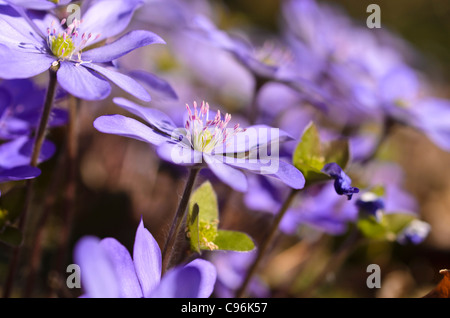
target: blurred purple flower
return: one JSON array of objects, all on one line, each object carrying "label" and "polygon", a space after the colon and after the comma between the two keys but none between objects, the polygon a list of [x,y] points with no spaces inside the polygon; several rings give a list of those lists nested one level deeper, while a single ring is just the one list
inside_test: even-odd
[{"label": "blurred purple flower", "polygon": [[407,66],[402,66],[394,69],[383,77],[379,85],[379,92],[381,101],[387,116],[392,118],[396,121],[406,125],[414,127],[423,133],[440,148],[446,151],[450,151],[450,100],[432,97],[427,96],[426,88],[421,82],[416,72]]},{"label": "blurred purple flower", "polygon": [[[389,162],[383,162],[373,161],[369,164],[364,166],[361,171],[355,171],[357,174],[360,182],[364,185],[365,193],[370,192],[375,188],[381,188],[383,193],[381,197],[372,195],[367,197],[366,196],[366,201],[374,201],[378,197],[379,197],[383,200],[384,206],[383,213],[398,213],[417,214],[418,208],[418,204],[413,196],[403,189],[404,175],[402,168],[397,164]],[[363,194],[358,197],[360,198],[365,194]]]},{"label": "blurred purple flower", "polygon": [[8,79],[15,78],[28,78],[39,74],[53,67],[57,69],[57,79],[61,87],[76,97],[88,100],[104,99],[110,94],[111,87],[106,78],[135,97],[148,102],[150,97],[146,90],[132,78],[106,67],[115,60],[140,47],[156,43],[165,43],[161,38],[152,32],[141,30],[130,31],[113,42],[91,49],[83,50],[110,37],[118,35],[127,27],[134,12],[141,3],[141,0],[114,0],[112,1],[95,1],[88,8],[83,17],[83,22],[75,20],[64,30],[62,26],[66,21],[58,22],[57,18],[48,13],[43,19],[23,18],[0,14],[0,27],[2,31],[0,38],[0,77]]},{"label": "blurred purple flower", "polygon": [[[45,98],[45,90],[40,88],[30,79],[20,79],[16,80],[5,80],[0,83],[0,139],[9,140],[16,138],[20,136],[29,135],[34,131],[38,124]],[[67,122],[68,114],[66,110],[53,108],[48,127],[55,127],[63,125]]]},{"label": "blurred purple flower", "polygon": [[29,156],[23,161],[21,161],[22,156],[18,152],[18,147],[11,147],[7,144],[2,144],[0,147],[0,183],[30,179],[32,179],[39,176],[41,173],[40,169],[33,167],[29,165],[30,160]]},{"label": "blurred purple flower", "polygon": [[358,198],[355,204],[358,208],[360,213],[364,214],[366,216],[373,216],[379,221],[383,212],[385,209],[385,204],[383,198],[379,197],[371,192],[365,192]]},{"label": "blurred purple flower", "polygon": [[[29,165],[30,163],[34,142],[34,138],[26,136],[22,136],[15,139],[11,141],[4,143],[0,145],[0,167],[9,168],[13,168],[18,166]],[[56,150],[55,146],[52,142],[45,140],[42,146],[38,161],[40,163],[45,161],[51,158],[54,154]]]},{"label": "blurred purple flower", "polygon": [[95,298],[207,298],[212,294],[217,274],[214,266],[208,261],[201,259],[197,259],[183,266],[173,267],[161,278],[161,252],[158,244],[151,234],[144,226],[141,220],[136,232],[132,258],[126,247],[113,238],[106,238],[101,240],[92,236],[87,236],[80,239],[74,248],[74,260],[81,269],[81,279],[85,293],[83,297]]},{"label": "blurred purple flower", "polygon": [[423,242],[426,238],[431,230],[431,225],[426,222],[419,220],[415,219],[398,234],[397,238],[397,242],[403,245],[410,243],[417,245]]},{"label": "blurred purple flower", "polygon": [[[255,257],[256,253],[255,251],[243,253],[241,252],[225,251],[227,252],[215,252],[210,254],[210,260],[215,266],[217,270],[217,280],[214,292],[215,297],[222,298],[234,298],[236,292],[243,282],[248,269]],[[269,297],[270,293],[269,286],[256,276],[251,279],[247,292],[249,293],[250,297],[263,298]]]},{"label": "blurred purple flower", "polygon": [[279,179],[292,188],[299,189],[304,186],[305,181],[301,172],[293,166],[281,160],[273,152],[270,157],[268,152],[264,153],[262,149],[274,152],[277,145],[292,138],[282,131],[263,125],[256,125],[242,130],[237,123],[233,128],[226,128],[232,116],[227,113],[223,119],[220,110],[216,113],[210,113],[208,104],[203,102],[199,109],[195,102],[193,112],[188,105],[188,110],[184,128],[177,128],[171,119],[160,111],[143,107],[122,98],[115,98],[113,102],[146,121],[148,126],[134,119],[120,115],[113,115],[101,116],[94,121],[94,127],[101,132],[123,136],[143,141],[157,146],[157,153],[162,159],[178,165],[202,167],[206,166],[222,181],[237,191],[247,191],[247,180],[244,174],[235,168],[248,170],[252,172]]},{"label": "blurred purple flower", "polygon": [[30,166],[18,166],[10,169],[6,169],[2,167],[0,167],[0,183],[2,183],[12,181],[17,181],[29,179],[32,179],[40,175],[41,171],[38,168]]},{"label": "blurred purple flower", "polygon": [[201,15],[197,15],[192,20],[191,31],[194,36],[201,38],[233,55],[242,65],[252,73],[256,81],[260,85],[270,81],[282,83],[300,92],[305,100],[309,102],[323,111],[327,111],[327,102],[324,98],[322,89],[306,77],[303,71],[303,66],[302,62],[297,60],[298,55],[294,53],[288,45],[279,40],[270,41],[266,40],[260,47],[254,45],[248,40],[243,37],[233,36],[224,31],[217,28],[212,21],[206,17]]},{"label": "blurred purple flower", "polygon": [[339,195],[346,195],[350,201],[354,193],[359,193],[359,189],[351,186],[351,180],[337,163],[327,163],[322,170],[322,171],[327,174],[334,179],[334,187],[336,191]]},{"label": "blurred purple flower", "polygon": [[305,191],[287,212],[280,225],[280,229],[287,234],[295,234],[301,226],[307,226],[319,231],[334,235],[344,234],[347,229],[348,223],[355,221],[358,215],[358,211],[354,204],[343,197],[337,196],[333,185],[329,182],[328,184],[315,186]]},{"label": "blurred purple flower", "polygon": [[304,65],[309,71],[308,78],[321,88],[325,100],[330,101],[328,105],[327,114],[333,121],[343,125],[360,125],[365,122],[378,122],[383,119],[383,113],[377,98],[377,86],[380,79],[393,68],[404,62],[404,56],[408,56],[410,48],[406,47],[398,38],[386,31],[373,32],[362,25],[355,24],[348,15],[337,7],[328,3],[320,3],[314,0],[288,0],[283,3],[282,9],[284,25],[284,32],[294,50],[303,57]]},{"label": "blurred purple flower", "polygon": [[34,10],[50,10],[56,8],[57,6],[61,6],[69,4],[72,0],[59,0],[55,1],[47,0],[5,0],[5,2],[9,3],[9,4]]}]

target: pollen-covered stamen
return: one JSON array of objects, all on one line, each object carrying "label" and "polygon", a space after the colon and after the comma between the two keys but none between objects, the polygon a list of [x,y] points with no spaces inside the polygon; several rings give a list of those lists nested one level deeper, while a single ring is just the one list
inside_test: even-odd
[{"label": "pollen-covered stamen", "polygon": [[[81,21],[74,19],[72,23],[62,32],[57,32],[54,20],[51,25],[47,30],[47,43],[52,53],[61,60],[69,60],[81,63],[81,54],[82,50],[100,37],[100,34],[84,33],[80,36],[79,29]],[[66,24],[66,19],[62,19],[61,24],[62,25]]]},{"label": "pollen-covered stamen", "polygon": [[192,111],[189,105],[186,105],[187,110],[189,115],[187,120],[185,126],[187,132],[186,136],[190,143],[193,149],[203,152],[210,153],[218,146],[223,144],[232,136],[246,130],[239,128],[238,124],[232,129],[227,129],[227,126],[231,119],[231,114],[226,114],[223,120],[219,110],[211,121],[209,118],[209,104],[204,102],[201,105],[199,110],[197,104],[195,101],[193,104],[194,111]]}]

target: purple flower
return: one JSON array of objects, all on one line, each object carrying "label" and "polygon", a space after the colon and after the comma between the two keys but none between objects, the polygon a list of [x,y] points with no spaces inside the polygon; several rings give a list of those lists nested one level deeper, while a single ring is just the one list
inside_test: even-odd
[{"label": "purple flower", "polygon": [[416,219],[412,221],[398,234],[397,239],[398,242],[403,245],[410,243],[417,245],[424,241],[428,235],[431,229],[431,225],[426,222]]},{"label": "purple flower", "polygon": [[242,130],[237,123],[233,128],[227,128],[232,116],[227,113],[223,118],[220,112],[215,113],[209,112],[209,105],[203,102],[199,108],[195,102],[193,111],[187,105],[187,114],[184,127],[177,128],[170,118],[162,112],[137,105],[123,98],[115,98],[114,102],[147,122],[148,126],[134,119],[120,115],[113,115],[101,116],[94,121],[94,127],[104,133],[115,134],[140,140],[157,146],[157,153],[162,159],[178,165],[200,167],[207,167],[222,181],[238,191],[247,191],[247,180],[245,176],[239,169],[243,169],[279,179],[292,188],[299,189],[304,186],[305,181],[301,172],[293,166],[279,159],[277,151],[278,143],[292,139],[285,133],[277,129],[262,125],[255,125]]},{"label": "purple flower", "polygon": [[422,85],[416,72],[406,66],[402,66],[393,69],[382,78],[379,85],[379,92],[381,101],[387,116],[401,123],[415,128],[423,133],[440,148],[446,151],[450,151],[450,100],[428,96],[424,94]]},{"label": "purple flower", "polygon": [[[16,167],[30,164],[31,157],[34,143],[34,139],[30,137],[26,136],[22,136],[17,138],[13,140],[0,145],[0,167],[7,168],[12,168]],[[46,140],[43,144],[41,150],[39,157],[38,162],[39,163],[43,162],[51,158],[54,154],[56,150],[55,145],[51,142]]]},{"label": "purple flower", "polygon": [[[374,161],[369,164],[364,166],[361,171],[356,171],[360,182],[365,185],[366,191],[357,199],[361,199],[364,201],[375,201],[379,198],[383,200],[384,208],[381,210],[385,213],[396,213],[417,214],[418,209],[418,205],[414,197],[403,189],[404,177],[401,167],[393,163],[387,162],[378,162]],[[377,188],[382,189],[382,194],[376,195],[372,190]]]},{"label": "purple flower", "polygon": [[304,57],[304,67],[310,70],[308,78],[321,88],[324,99],[330,101],[327,114],[333,121],[343,125],[360,125],[365,122],[379,121],[383,119],[383,112],[378,100],[377,87],[381,78],[393,68],[403,63],[403,58],[409,54],[409,50],[393,35],[385,31],[373,32],[364,25],[356,25],[347,14],[335,6],[313,0],[289,0],[284,2],[282,8],[285,33],[295,51]]},{"label": "purple flower", "polygon": [[[4,139],[8,140],[16,138],[20,136],[29,135],[34,131],[38,124],[42,109],[45,97],[45,90],[40,88],[30,79],[20,79],[16,80],[5,80],[0,83],[0,139]],[[63,125],[67,122],[68,114],[66,110],[54,108],[50,117],[50,121],[48,127],[55,127]]]},{"label": "purple flower", "polygon": [[74,249],[74,261],[80,266],[82,287],[85,293],[84,297],[93,298],[206,298],[212,294],[217,274],[214,266],[208,261],[201,259],[197,259],[183,266],[179,266],[171,269],[161,278],[161,272],[162,260],[159,246],[151,234],[144,226],[141,220],[136,232],[132,258],[125,246],[113,238],[105,238],[101,240],[92,236],[86,236],[79,240]]},{"label": "purple flower", "polygon": [[17,151],[24,145],[20,145],[17,148],[17,144],[12,147],[8,143],[0,145],[0,183],[30,179],[32,179],[39,176],[41,173],[40,169],[33,167],[29,165],[30,160],[29,156],[24,160],[20,160],[24,157]]},{"label": "purple flower", "polygon": [[8,3],[12,5],[23,7],[27,9],[40,10],[50,10],[55,8],[58,6],[66,5],[72,1],[70,0],[58,0],[54,1],[48,0],[4,0]]},{"label": "purple flower", "polygon": [[251,42],[240,37],[234,37],[219,29],[205,16],[197,15],[192,20],[191,30],[193,35],[206,40],[213,45],[218,47],[231,54],[253,75],[257,82],[262,83],[269,81],[279,82],[288,85],[301,93],[304,99],[321,110],[326,110],[328,100],[325,100],[322,89],[305,77],[303,62],[298,60],[298,56],[287,43],[284,43],[278,40],[266,41],[260,46],[255,46]]},{"label": "purple flower", "polygon": [[351,200],[353,194],[358,193],[359,189],[351,186],[351,179],[345,173],[339,165],[335,163],[327,163],[322,170],[322,171],[327,174],[334,179],[334,187],[336,192],[340,195],[346,195],[348,198],[348,200]]},{"label": "purple flower", "polygon": [[383,212],[381,212],[385,210],[385,205],[384,200],[380,197],[371,192],[365,192],[358,198],[355,204],[358,208],[360,212],[366,215],[373,216],[379,221]]},{"label": "purple flower", "polygon": [[10,169],[6,169],[2,167],[0,167],[0,183],[2,183],[12,181],[17,181],[29,179],[32,179],[40,175],[41,172],[40,169],[30,166],[18,166]]},{"label": "purple flower", "polygon": [[358,211],[354,204],[342,197],[336,195],[333,185],[329,182],[328,184],[315,186],[306,190],[298,199],[287,212],[280,225],[280,229],[285,233],[290,234],[296,234],[302,226],[307,226],[321,232],[328,233],[332,235],[339,235],[345,233],[348,223],[352,222],[357,219]]},{"label": "purple flower", "polygon": [[[217,270],[217,280],[215,288],[215,296],[221,298],[234,298],[236,293],[236,292],[243,282],[248,269],[256,255],[255,251],[245,253],[229,251],[223,252],[217,252],[211,253],[210,260],[215,266]],[[249,285],[248,291],[251,297],[264,298],[269,297],[270,293],[269,286],[257,277],[253,277]]]},{"label": "purple flower", "polygon": [[64,29],[65,20],[59,22],[56,17],[48,14],[42,19],[23,18],[4,14],[0,16],[0,27],[2,31],[0,38],[0,77],[8,79],[13,78],[28,78],[39,74],[51,68],[57,69],[57,78],[60,86],[74,96],[88,100],[105,99],[109,94],[112,88],[106,78],[135,97],[148,102],[151,98],[144,88],[130,77],[107,67],[111,65],[113,61],[140,47],[155,43],[165,43],[162,39],[152,32],[141,30],[130,31],[113,42],[105,45],[85,50],[89,47],[120,33],[127,27],[134,12],[142,2],[138,0],[125,1],[121,0],[112,1],[95,1],[86,11],[81,22],[75,19]]}]

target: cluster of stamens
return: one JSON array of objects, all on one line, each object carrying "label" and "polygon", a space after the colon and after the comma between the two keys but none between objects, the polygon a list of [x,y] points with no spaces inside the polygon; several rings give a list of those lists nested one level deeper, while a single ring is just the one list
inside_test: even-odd
[{"label": "cluster of stamens", "polygon": [[210,154],[216,147],[226,143],[230,138],[238,133],[246,131],[244,129],[240,128],[238,123],[231,129],[226,127],[231,119],[231,115],[227,113],[223,120],[219,109],[213,119],[209,119],[209,103],[202,102],[200,109],[195,101],[193,105],[194,110],[192,111],[189,105],[186,105],[189,117],[186,122],[185,127],[187,132],[186,136],[191,144],[193,149]]},{"label": "cluster of stamens", "polygon": [[[68,25],[64,31],[58,33],[53,20],[50,27],[47,30],[47,43],[53,54],[61,60],[71,60],[82,64],[81,56],[82,50],[92,42],[96,40],[101,36],[100,34],[84,33],[80,37],[79,30],[81,22],[80,20],[74,19],[72,23]],[[61,22],[61,26],[67,22],[65,18]]]}]

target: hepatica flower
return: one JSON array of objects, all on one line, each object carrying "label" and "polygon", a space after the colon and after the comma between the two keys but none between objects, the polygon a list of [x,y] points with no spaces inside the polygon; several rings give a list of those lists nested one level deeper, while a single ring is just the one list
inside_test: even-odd
[{"label": "hepatica flower", "polygon": [[361,213],[373,216],[379,221],[381,218],[382,214],[385,209],[385,203],[383,199],[375,194],[371,192],[364,192],[358,199],[355,203]]},{"label": "hepatica flower", "polygon": [[354,193],[359,193],[359,188],[351,186],[351,180],[349,176],[345,174],[345,173],[339,165],[335,163],[327,163],[322,170],[322,171],[327,174],[334,179],[334,187],[337,194],[342,195],[346,195],[350,201]]},{"label": "hepatica flower", "polygon": [[214,265],[204,259],[197,259],[183,266],[179,266],[171,269],[161,278],[161,270],[162,262],[160,248],[150,232],[145,228],[142,219],[136,232],[132,258],[126,247],[113,238],[106,238],[101,240],[92,236],[83,237],[75,246],[74,257],[76,264],[80,266],[82,287],[85,293],[83,297],[94,298],[208,298],[212,293],[217,275]]},{"label": "hepatica flower", "polygon": [[23,7],[27,9],[40,10],[50,10],[55,8],[59,6],[66,5],[72,1],[70,0],[6,0],[7,3],[18,6]]},{"label": "hepatica flower", "polygon": [[115,98],[113,102],[144,120],[148,126],[134,119],[120,115],[108,115],[97,118],[94,122],[94,127],[104,133],[115,134],[140,140],[157,146],[157,153],[161,158],[174,164],[199,168],[207,167],[222,181],[238,191],[247,191],[247,180],[245,176],[239,169],[243,169],[268,176],[277,178],[292,188],[299,189],[303,187],[305,182],[304,178],[300,171],[293,166],[279,159],[278,146],[279,142],[291,140],[287,134],[277,129],[262,125],[256,125],[243,129],[236,123],[232,128],[228,128],[232,117],[227,113],[224,117],[220,112],[214,113],[209,110],[209,105],[204,102],[200,106],[194,103],[192,108],[187,105],[187,115],[184,127],[177,127],[169,117],[160,111],[143,107],[122,98]]},{"label": "hepatica flower", "polygon": [[111,43],[99,46],[100,42],[119,34],[126,28],[134,11],[142,2],[137,0],[126,1],[122,0],[112,0],[110,1],[96,1],[87,9],[81,21],[74,19],[70,24],[64,19],[60,22],[53,16],[48,14],[42,19],[23,18],[4,14],[0,14],[0,28],[2,32],[0,36],[0,77],[7,79],[16,78],[28,78],[39,74],[51,68],[57,71],[57,80],[61,87],[76,97],[88,100],[95,100],[102,99],[108,96],[111,90],[108,80],[112,82],[130,94],[144,101],[149,101],[150,97],[144,88],[130,77],[108,68],[114,60],[140,47],[155,43],[165,43],[162,39],[152,32],[141,30],[130,31]]},{"label": "hepatica flower", "polygon": [[397,237],[397,241],[401,244],[405,244],[410,243],[417,245],[424,241],[428,235],[431,229],[431,225],[426,222],[416,219],[415,219],[399,233]]},{"label": "hepatica flower", "polygon": [[16,159],[21,157],[17,152],[17,147],[11,147],[6,144],[0,145],[0,183],[30,179],[32,179],[39,176],[41,173],[40,169],[33,167],[28,164],[30,160],[28,156],[26,162],[22,162]]},{"label": "hepatica flower", "polygon": [[[38,124],[45,98],[45,90],[35,85],[31,79],[18,79],[16,80],[5,80],[0,83],[0,139],[9,140],[17,138],[25,135],[29,135],[34,131]],[[63,125],[67,122],[68,114],[66,110],[54,108],[50,117],[49,128]]]}]

